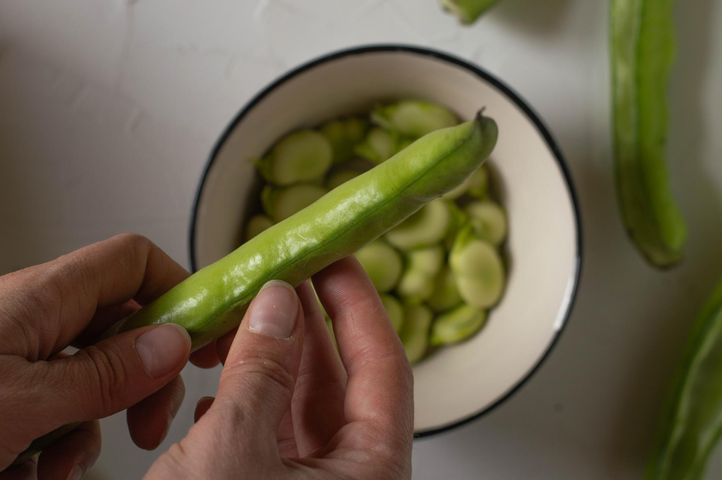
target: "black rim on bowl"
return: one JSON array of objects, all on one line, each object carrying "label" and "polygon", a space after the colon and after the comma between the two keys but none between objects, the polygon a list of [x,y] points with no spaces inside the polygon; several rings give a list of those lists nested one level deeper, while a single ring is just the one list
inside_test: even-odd
[{"label": "black rim on bowl", "polygon": [[208,175],[221,148],[236,126],[257,104],[278,87],[301,73],[318,65],[333,61],[340,58],[377,52],[402,52],[432,58],[438,61],[455,65],[464,69],[492,85],[514,103],[532,122],[537,130],[542,136],[558,164],[571,200],[576,232],[576,240],[575,265],[571,290],[568,296],[562,321],[546,349],[537,361],[518,382],[492,403],[484,408],[458,420],[438,427],[415,432],[415,438],[421,438],[448,431],[477,419],[483,415],[490,412],[517,392],[538,370],[553,350],[567,324],[573,308],[581,277],[582,263],[582,232],[578,200],[573,185],[569,169],[557,144],[541,119],[527,103],[511,88],[483,69],[453,55],[424,47],[399,44],[378,44],[345,49],[327,54],[307,62],[291,70],[278,78],[254,96],[239,112],[226,128],[212,150],[205,166],[193,203],[189,235],[190,264],[193,272],[197,270],[196,247],[195,241],[199,203]]}]

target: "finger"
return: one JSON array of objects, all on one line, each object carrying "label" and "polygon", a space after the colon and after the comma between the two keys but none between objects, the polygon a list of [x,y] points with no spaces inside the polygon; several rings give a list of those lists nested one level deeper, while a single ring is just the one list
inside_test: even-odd
[{"label": "finger", "polygon": [[198,422],[203,416],[211,407],[215,398],[210,396],[205,396],[200,399],[197,403],[194,413],[194,422]]},{"label": "finger", "polygon": [[[132,298],[142,305],[157,297],[185,278],[189,274],[149,240],[139,235],[123,234],[80,249],[50,262],[17,272],[2,279],[3,287],[7,295],[2,306],[5,314],[16,321],[8,328],[17,330],[0,334],[0,348],[6,353],[16,354],[32,360],[48,358],[51,354],[62,349],[84,330],[98,308],[121,303]],[[38,338],[28,338],[27,331],[32,332]]]},{"label": "finger", "polygon": [[201,368],[212,368],[219,364],[220,360],[217,351],[217,345],[215,341],[192,353],[190,359],[191,363]]},{"label": "finger", "polygon": [[85,329],[72,341],[72,345],[79,348],[90,345],[97,342],[102,337],[100,336],[113,325],[133,313],[139,310],[141,307],[135,300],[131,299],[122,303],[99,308],[95,313]]},{"label": "finger", "polygon": [[400,453],[410,454],[410,441],[413,429],[412,377],[411,371],[400,342],[387,317],[376,291],[360,265],[354,258],[349,257],[329,266],[314,277],[314,284],[322,303],[333,320],[336,337],[342,359],[348,373],[345,403],[345,417],[348,422],[358,422],[379,435],[359,435],[355,437],[359,442],[377,441],[401,449]]},{"label": "finger", "polygon": [[143,306],[153,300],[187,277],[189,273],[146,237],[135,234],[122,234],[80,249],[60,257],[54,261],[56,264],[53,269],[58,275],[65,274],[69,275],[64,280],[65,285],[72,288],[80,288],[94,294],[98,306],[102,307],[119,303],[130,298],[134,299]]},{"label": "finger", "polygon": [[127,409],[127,422],[131,438],[138,447],[148,450],[152,450],[158,447],[165,438],[171,423],[175,417],[182,403],[185,392],[185,387],[181,377],[177,376],[169,383],[153,394]]},{"label": "finger", "polygon": [[303,338],[303,315],[299,300],[293,288],[284,282],[272,281],[268,282],[252,302],[236,335],[229,353],[221,376],[217,395],[212,407],[203,420],[214,414],[219,423],[216,427],[225,432],[224,438],[231,437],[230,444],[243,445],[242,452],[269,461],[280,460],[277,444],[277,434],[281,420],[285,413],[289,409],[301,354]]},{"label": "finger", "polygon": [[237,327],[217,340],[216,345],[217,354],[221,362],[225,364],[226,359],[230,350],[236,335],[238,331]]},{"label": "finger", "polygon": [[[101,418],[125,409],[157,391],[178,375],[188,359],[191,344],[189,335],[180,326],[169,324],[133,330],[111,337],[93,346],[80,350],[72,356],[47,362],[27,362],[18,376],[18,381],[27,386],[23,390],[28,397],[25,412],[33,420],[33,424],[44,425],[49,431],[63,424]],[[53,398],[53,409],[47,408],[48,398]]]},{"label": "finger", "polygon": [[101,437],[99,423],[95,421],[80,424],[77,428],[65,435],[59,440],[44,449],[38,460],[38,479],[79,479],[90,467],[94,465],[100,453],[101,445]]},{"label": "finger", "polygon": [[37,471],[37,460],[33,458],[20,464],[11,466],[4,470],[0,471],[0,480],[33,480],[38,478]]},{"label": "finger", "polygon": [[[300,452],[295,429],[295,413],[302,414],[302,409],[296,407],[304,401],[299,396],[300,391],[298,389],[303,362],[308,346],[306,342],[308,338],[308,330],[309,320],[313,321],[313,316],[320,314],[313,291],[309,291],[308,280],[295,289],[301,303],[301,307],[304,313],[304,341],[303,350],[301,356],[301,362],[291,402],[291,407],[285,413],[280,423],[277,435],[277,444],[280,455],[285,458],[298,458]],[[309,303],[307,297],[309,292],[312,296],[313,303]],[[305,284],[306,288],[302,288]]]},{"label": "finger", "polygon": [[293,399],[294,432],[299,456],[306,456],[325,445],[345,423],[344,410],[345,387],[347,376],[338,354],[332,342],[315,293],[309,282],[305,282],[297,288],[304,312],[304,347]]},{"label": "finger", "polygon": [[299,454],[294,427],[292,408],[289,408],[284,415],[279,426],[277,436],[277,445],[279,454],[284,458],[298,458]]}]

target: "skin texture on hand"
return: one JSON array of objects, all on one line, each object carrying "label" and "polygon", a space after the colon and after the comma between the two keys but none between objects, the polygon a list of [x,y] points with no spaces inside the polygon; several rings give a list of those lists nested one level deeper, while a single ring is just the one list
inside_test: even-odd
[{"label": "skin texture on hand", "polygon": [[[182,400],[184,387],[178,374],[188,360],[191,340],[183,329],[170,325],[135,330],[98,342],[98,336],[110,325],[166,291],[187,276],[187,272],[148,240],[140,236],[125,234],[91,245],[47,263],[22,270],[0,277],[0,442],[0,471],[7,468],[34,439],[69,423],[81,423],[80,427],[43,451],[38,460],[0,473],[0,478],[69,478],[83,472],[95,462],[100,450],[100,431],[96,420],[128,408],[129,433],[137,445],[147,449],[155,448],[162,440]],[[71,355],[62,353],[69,344],[81,349]]]},{"label": "skin texture on hand", "polygon": [[[400,342],[368,277],[355,259],[349,257],[330,266],[296,289],[282,282],[270,281],[251,304],[240,328],[190,356],[192,362],[203,367],[225,364],[216,398],[202,398],[196,406],[195,423],[188,434],[155,462],[146,478],[217,478],[410,479],[413,422],[412,375]],[[185,330],[174,325],[146,327],[103,339],[98,338],[108,327],[164,293],[188,274],[147,239],[136,235],[120,235],[43,264],[0,277],[0,444],[0,480],[77,478],[96,461],[101,448],[98,419],[126,409],[131,439],[143,449],[158,447],[183,399],[184,387],[178,374],[189,358],[190,340]],[[81,425],[45,450],[37,460],[7,468],[33,440],[71,422]],[[331,341],[316,295],[333,321],[338,352]],[[68,344],[80,349],[75,352],[64,351]]]},{"label": "skin texture on hand", "polygon": [[400,342],[389,321],[373,286],[355,259],[347,258],[328,267],[313,278],[313,284],[321,302],[332,319],[339,352],[334,349],[310,283],[303,284],[294,291],[282,282],[270,282],[253,301],[239,329],[193,355],[194,362],[210,367],[220,359],[225,363],[216,399],[202,398],[196,409],[196,422],[186,437],[157,460],[146,477],[151,479],[206,478],[409,479],[411,474],[410,466],[413,424],[412,375]]}]

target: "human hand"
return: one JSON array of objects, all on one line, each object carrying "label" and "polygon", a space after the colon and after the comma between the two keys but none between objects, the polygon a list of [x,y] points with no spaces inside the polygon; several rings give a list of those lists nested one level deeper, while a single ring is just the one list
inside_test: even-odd
[{"label": "human hand", "polygon": [[[106,328],[164,292],[187,276],[187,272],[148,240],[136,235],[121,235],[84,248],[49,262],[0,277],[0,442],[0,473],[35,439],[63,425],[83,421],[79,427],[43,451],[36,465],[31,463],[11,468],[0,474],[0,478],[24,478],[28,471],[37,469],[38,478],[76,478],[96,461],[100,448],[98,419],[126,409],[129,431],[136,444],[145,449],[155,448],[162,440],[183,398],[184,386],[178,374],[188,359],[191,339],[182,328],[171,325],[144,328],[123,333],[93,344]],[[69,345],[81,347],[78,352],[70,356],[59,353]]]},{"label": "human hand", "polygon": [[199,478],[296,479],[408,479],[412,473],[410,465],[413,423],[412,375],[400,342],[389,322],[376,292],[356,260],[349,258],[332,265],[313,278],[320,299],[333,321],[340,357],[333,347],[315,297],[308,283],[301,285],[296,291],[282,282],[270,282],[252,302],[238,331],[195,353],[194,362],[211,366],[220,358],[226,360],[216,398],[202,398],[196,409],[196,422],[187,435],[154,463],[146,478],[157,479]]}]

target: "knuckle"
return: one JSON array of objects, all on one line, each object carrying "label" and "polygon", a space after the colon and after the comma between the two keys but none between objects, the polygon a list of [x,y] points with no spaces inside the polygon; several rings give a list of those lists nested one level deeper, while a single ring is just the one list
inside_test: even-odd
[{"label": "knuckle", "polygon": [[413,376],[411,367],[399,343],[398,348],[379,349],[378,345],[374,345],[371,341],[364,344],[358,345],[356,350],[352,352],[349,363],[353,371],[362,371],[369,368],[377,368],[381,370],[387,371],[389,375],[394,375],[396,381],[403,380],[405,386],[411,386],[413,383]]},{"label": "knuckle", "polygon": [[120,245],[122,250],[127,252],[134,258],[142,258],[146,256],[148,251],[152,249],[154,245],[150,239],[140,234],[131,232],[129,233],[122,233],[115,236],[111,239],[115,241]]},{"label": "knuckle", "polygon": [[151,242],[148,238],[140,234],[132,232],[125,232],[116,235],[110,239],[114,240],[126,246],[136,248],[140,247],[144,247],[150,244]]},{"label": "knuckle", "polygon": [[142,265],[146,265],[151,252],[155,247],[151,240],[141,234],[133,233],[122,233],[113,237],[111,240],[117,242],[116,247],[119,251],[120,261],[132,271]]},{"label": "knuckle", "polygon": [[224,372],[225,377],[234,379],[241,384],[252,390],[272,388],[290,396],[293,391],[295,383],[295,377],[280,361],[272,357],[259,355],[254,357],[243,359],[231,365],[227,365]]},{"label": "knuckle", "polygon": [[28,272],[15,291],[11,289],[0,304],[0,348],[3,353],[17,354],[29,360],[38,360],[47,358],[50,354],[55,339],[53,330],[43,326],[58,324],[65,306],[62,296],[62,283],[56,271],[58,267],[51,263],[44,267],[42,271],[36,269]]}]

